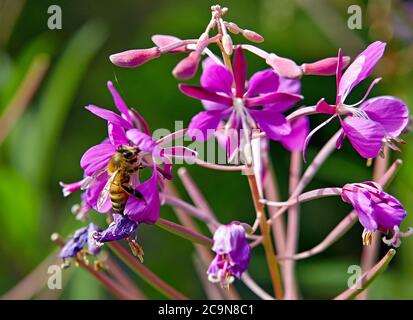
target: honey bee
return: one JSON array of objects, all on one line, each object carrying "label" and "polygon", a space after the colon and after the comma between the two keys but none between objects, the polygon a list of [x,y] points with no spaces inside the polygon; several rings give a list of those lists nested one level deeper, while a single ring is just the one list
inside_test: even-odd
[{"label": "honey bee", "polygon": [[142,167],[138,160],[139,149],[125,145],[121,145],[116,151],[110,160],[106,168],[96,174],[86,181],[82,189],[86,189],[90,185],[92,181],[105,172],[107,172],[110,176],[99,197],[97,203],[97,209],[100,210],[109,196],[111,203],[113,212],[116,213],[123,214],[126,203],[130,195],[134,196],[145,201],[144,197],[139,191],[134,189],[131,184],[131,175],[138,174],[138,172]]}]

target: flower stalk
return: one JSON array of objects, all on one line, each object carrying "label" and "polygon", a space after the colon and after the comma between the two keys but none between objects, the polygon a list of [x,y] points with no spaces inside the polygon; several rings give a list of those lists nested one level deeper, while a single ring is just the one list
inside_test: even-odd
[{"label": "flower stalk", "polygon": [[[297,204],[289,208],[288,215],[286,247],[286,256],[293,256],[297,250],[299,230],[299,205]],[[284,271],[285,299],[294,300],[298,298],[298,293],[297,282],[295,274],[295,261],[293,260],[286,261],[283,269]],[[295,151],[291,153],[289,187],[291,194],[296,187],[301,173],[301,152]]]},{"label": "flower stalk", "polygon": [[181,237],[188,240],[202,245],[206,247],[211,247],[212,243],[212,239],[209,238],[197,232],[191,230],[183,226],[162,218],[159,218],[155,225],[165,230]]},{"label": "flower stalk", "polygon": [[[130,292],[125,290],[121,285],[102,272],[97,270],[94,266],[88,263],[78,255],[75,260],[77,264],[86,270],[105,286],[112,294],[121,299],[134,299],[139,298],[133,295],[133,297]],[[61,247],[65,246],[65,241],[61,238],[59,234],[53,233],[51,236],[51,240],[56,243]]]},{"label": "flower stalk", "polygon": [[282,299],[284,294],[280,275],[279,268],[272,241],[270,235],[270,227],[267,221],[265,213],[264,206],[260,201],[260,195],[255,175],[253,174],[247,174],[247,176],[254,205],[256,211],[256,215],[259,220],[260,229],[262,237],[262,244],[264,248],[267,264],[269,270],[275,296],[278,299]]},{"label": "flower stalk", "polygon": [[384,272],[387,267],[396,254],[396,250],[390,249],[383,258],[368,271],[350,288],[338,295],[332,300],[349,300],[353,299],[366,290],[371,283],[380,275]]},{"label": "flower stalk", "polygon": [[116,255],[138,275],[145,281],[150,285],[162,293],[167,297],[171,299],[182,300],[187,300],[188,298],[165,282],[141,263],[137,261],[136,257],[132,256],[120,243],[116,242],[112,242],[107,245]]}]

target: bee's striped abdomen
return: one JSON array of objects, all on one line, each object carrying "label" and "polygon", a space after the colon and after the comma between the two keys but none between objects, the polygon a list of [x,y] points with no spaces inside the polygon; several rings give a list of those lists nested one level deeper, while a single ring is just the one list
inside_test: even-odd
[{"label": "bee's striped abdomen", "polygon": [[119,213],[122,214],[129,196],[124,190],[121,185],[123,182],[122,176],[118,178],[120,179],[116,179],[112,184],[110,188],[110,198],[112,206],[112,208],[115,213]]}]

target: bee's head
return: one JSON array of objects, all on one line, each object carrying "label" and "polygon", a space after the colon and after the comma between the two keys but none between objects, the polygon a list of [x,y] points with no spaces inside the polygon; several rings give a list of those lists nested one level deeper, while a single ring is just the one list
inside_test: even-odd
[{"label": "bee's head", "polygon": [[134,158],[137,154],[138,153],[138,149],[136,148],[124,145],[122,145],[118,147],[116,151],[122,155],[125,159],[130,159]]}]

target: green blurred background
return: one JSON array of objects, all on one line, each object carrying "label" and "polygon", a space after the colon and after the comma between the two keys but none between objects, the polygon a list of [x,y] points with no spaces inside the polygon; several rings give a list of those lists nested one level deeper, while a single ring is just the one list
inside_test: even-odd
[{"label": "green blurred background", "polygon": [[[174,120],[183,120],[185,125],[201,108],[199,102],[181,95],[170,71],[183,56],[169,55],[150,62],[137,69],[120,69],[112,66],[107,58],[110,54],[132,48],[150,47],[152,34],[172,34],[182,38],[197,38],[210,18],[209,6],[216,1],[124,1],[58,0],[14,1],[0,0],[0,132],[3,136],[0,145],[0,294],[7,292],[57,248],[50,242],[50,234],[56,230],[65,236],[81,225],[70,212],[70,207],[79,201],[79,194],[63,199],[58,181],[77,181],[82,175],[78,160],[87,148],[99,142],[106,133],[105,123],[84,110],[83,106],[92,103],[103,107],[114,108],[105,81],[113,80],[129,105],[137,108],[153,128],[165,128],[174,131]],[[225,18],[245,28],[254,30],[265,36],[264,49],[292,58],[300,63],[336,55],[339,46],[352,57],[374,39],[389,42],[385,56],[376,68],[375,76],[382,75],[383,81],[373,90],[372,95],[387,94],[399,96],[411,106],[413,102],[412,78],[413,52],[413,10],[410,1],[383,0],[359,1],[263,0],[257,1],[240,0],[220,2],[231,9]],[[298,276],[304,298],[330,298],[346,288],[348,265],[360,264],[362,226],[356,224],[351,231],[324,253],[298,263]],[[190,243],[153,226],[140,226],[139,239],[145,250],[145,264],[191,298],[203,298],[204,294],[192,262],[193,247]],[[253,223],[254,215],[246,179],[237,173],[214,172],[192,166],[188,169],[203,191],[216,215],[223,223],[235,219]],[[405,239],[390,267],[371,287],[370,298],[413,299],[413,239]],[[327,199],[306,204],[302,207],[300,251],[310,248],[319,242],[351,208],[336,199]],[[350,182],[370,179],[372,171],[347,143],[329,159],[309,187],[335,186]],[[73,267],[64,272],[64,290],[41,290],[36,298],[65,299],[95,299],[112,297],[98,282],[81,269]],[[403,157],[404,165],[389,190],[401,199],[409,212],[413,212],[412,194],[413,174],[413,142],[411,136],[406,136],[402,154],[392,154],[392,158]],[[305,104],[310,105],[324,97],[331,101],[335,91],[335,78],[308,77],[302,80]],[[283,198],[287,197],[289,156],[278,144],[272,143],[271,155]],[[254,279],[270,292],[270,286],[263,253],[260,249],[255,251],[249,270]],[[314,137],[309,151],[310,159],[338,128],[337,123],[323,129]],[[363,11],[362,30],[351,30],[347,28],[348,6],[359,4]],[[63,25],[61,30],[48,30],[48,7],[54,3],[62,7]],[[266,67],[263,61],[248,54],[249,74]],[[149,298],[164,298],[139,279],[131,275]],[[18,108],[11,111],[7,107],[30,98],[32,89],[34,95],[24,112]],[[369,85],[363,82],[351,96],[356,102]],[[243,297],[255,299],[254,295],[238,282],[236,287]],[[161,215],[168,219],[175,220],[171,207],[163,207]],[[175,183],[183,197],[189,199],[177,178]],[[324,117],[311,117],[312,128]],[[92,214],[93,219],[103,225],[102,215]],[[402,227],[413,225],[413,219],[409,215]],[[44,69],[46,73],[43,79],[36,77]],[[240,36],[234,36],[234,41],[244,41]]]}]

